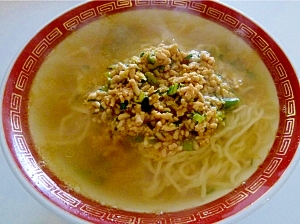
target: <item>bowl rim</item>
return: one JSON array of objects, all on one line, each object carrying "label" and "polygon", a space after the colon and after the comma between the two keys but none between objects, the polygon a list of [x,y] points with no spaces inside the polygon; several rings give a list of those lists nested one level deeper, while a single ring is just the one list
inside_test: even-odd
[{"label": "bowl rim", "polygon": [[[37,193],[36,188],[26,173],[17,162],[16,156],[9,152],[11,150],[6,150],[7,146],[2,140],[2,148],[6,159],[11,169],[17,178],[31,195],[48,208],[63,217],[69,219],[71,215],[75,219],[72,221],[79,221],[77,216],[72,213],[67,209],[61,208],[58,209],[59,206],[52,201],[45,200],[46,196],[40,191]],[[83,2],[67,10],[52,20],[36,33],[24,46],[13,61],[6,74],[2,82],[1,95],[2,100],[5,94],[5,89],[15,63],[19,60],[22,53],[31,42],[35,38],[43,31],[52,24],[63,18],[67,14],[72,11],[81,9],[81,7],[89,5],[97,5],[92,1],[90,2]],[[240,15],[251,24],[257,28],[263,33],[270,38],[271,42],[275,44],[276,49],[283,55],[285,60],[295,77],[293,79],[298,81],[298,88],[295,83],[293,86],[299,93],[299,83],[294,69],[292,65],[282,49],[271,35],[257,23],[250,18],[249,18],[241,12],[223,3],[211,1],[190,1],[193,2],[208,3],[208,5],[217,5],[225,9]],[[299,132],[294,135],[297,137],[297,146],[295,145],[293,150],[296,152],[292,155],[283,172],[273,184],[273,188],[277,191],[281,188],[281,186],[288,178],[292,170],[292,167],[296,166],[299,159],[299,150],[296,150],[299,146],[300,133]],[[3,108],[1,103],[0,107],[2,112],[1,116],[3,128],[1,131],[1,140],[6,139],[7,133],[2,130],[9,125],[4,123],[3,117],[8,117],[4,113],[5,108]],[[256,199],[253,203],[257,204],[260,200],[261,206],[267,200],[270,195],[270,190],[267,190]],[[251,204],[244,207],[238,211],[251,210],[248,208],[255,208]],[[230,215],[221,221],[231,220],[237,217],[237,215]],[[300,109],[299,105],[296,105],[298,111]],[[262,41],[255,44],[264,44]],[[246,215],[246,212],[238,212]],[[217,13],[217,11],[212,11],[212,13]],[[272,194],[276,193],[272,189]],[[112,1],[104,1],[108,3]],[[214,16],[217,14],[213,14],[210,16]],[[299,127],[299,120],[297,123]],[[226,15],[230,15],[228,12]]]}]

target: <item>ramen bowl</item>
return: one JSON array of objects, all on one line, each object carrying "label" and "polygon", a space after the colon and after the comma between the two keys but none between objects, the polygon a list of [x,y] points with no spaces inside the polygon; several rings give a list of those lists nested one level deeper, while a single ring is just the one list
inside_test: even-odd
[{"label": "ramen bowl", "polygon": [[[21,183],[43,204],[48,206],[56,212],[72,221],[99,223],[212,223],[231,220],[255,205],[268,193],[275,188],[290,168],[291,161],[295,160],[300,137],[298,112],[300,108],[296,98],[299,94],[299,82],[293,68],[285,54],[269,35],[255,23],[244,15],[220,3],[211,1],[177,1],[94,1],[84,3],[66,12],[51,22],[35,35],[22,50],[13,63],[3,83],[2,97],[2,117],[3,131],[2,136],[4,152],[16,173],[20,176]],[[148,9],[159,10],[167,14],[171,12],[184,13],[207,22],[199,23],[199,27],[205,26],[207,31],[212,26],[214,31],[210,31],[212,42],[205,43],[211,46],[211,53],[217,55],[218,51],[214,47],[221,47],[222,43],[214,43],[215,39],[226,32],[229,44],[234,38],[234,44],[246,45],[255,52],[268,73],[268,78],[265,83],[265,89],[273,85],[276,98],[271,100],[278,102],[278,123],[276,127],[274,138],[261,164],[239,185],[219,196],[204,203],[194,203],[190,206],[183,206],[173,210],[165,211],[147,212],[98,203],[94,198],[83,193],[84,189],[67,182],[51,164],[56,162],[52,158],[45,159],[39,152],[38,147],[40,143],[36,136],[44,132],[42,128],[35,132],[31,126],[36,119],[39,127],[51,126],[40,121],[30,114],[31,93],[35,87],[41,71],[48,58],[56,52],[61,43],[80,31],[84,30],[91,24],[111,18],[115,15],[141,13],[146,15]],[[101,33],[107,32],[108,36],[119,41],[120,29],[106,30],[101,27]],[[137,24],[122,20],[127,30],[122,31],[131,34],[128,30],[136,30]],[[157,41],[167,41],[172,36],[167,32],[161,31]],[[55,91],[42,86],[42,91],[46,88],[49,92],[53,92],[53,102],[65,90]],[[82,55],[86,56],[85,49],[75,54],[76,63],[81,63]],[[95,33],[91,32],[79,39],[90,41]],[[178,28],[184,29],[186,24],[187,30],[194,27],[183,21]],[[72,160],[72,151],[65,151],[66,157]],[[52,72],[57,72],[64,67],[52,67]],[[126,35],[126,39],[135,39],[134,35]],[[180,43],[181,38],[176,36],[175,41]],[[66,73],[62,79],[66,79],[71,74]],[[193,36],[189,34],[190,42],[193,42]],[[173,26],[167,23],[167,27],[171,30]],[[199,34],[202,43],[206,40]],[[83,64],[83,70],[89,67]],[[64,57],[58,61],[64,61]],[[112,58],[108,58],[108,64]],[[153,38],[154,43],[158,42]]]}]

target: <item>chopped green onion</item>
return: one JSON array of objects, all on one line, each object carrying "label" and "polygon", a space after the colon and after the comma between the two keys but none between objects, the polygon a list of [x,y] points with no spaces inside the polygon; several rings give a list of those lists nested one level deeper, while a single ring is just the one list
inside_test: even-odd
[{"label": "chopped green onion", "polygon": [[187,60],[193,57],[193,54],[190,54],[184,58]]},{"label": "chopped green onion", "polygon": [[144,100],[145,96],[145,93],[142,91],[141,91],[138,97],[134,97],[134,101],[138,103],[140,103]]},{"label": "chopped green onion", "polygon": [[217,111],[217,118],[219,121],[223,121],[225,118],[225,114],[221,111]]},{"label": "chopped green onion", "polygon": [[126,110],[128,103],[128,101],[126,100],[122,103],[120,103],[120,109],[122,110]]},{"label": "chopped green onion", "polygon": [[100,106],[100,111],[106,110],[105,109],[101,104]]},{"label": "chopped green onion", "polygon": [[147,77],[147,82],[152,85],[154,85],[158,84],[157,80],[153,73],[149,72],[146,72],[145,75],[146,79]]},{"label": "chopped green onion", "polygon": [[138,142],[143,142],[144,138],[145,137],[141,135],[137,135],[135,138],[135,141]]},{"label": "chopped green onion", "polygon": [[226,98],[222,99],[224,103],[224,108],[226,109],[230,109],[237,106],[240,100],[238,99],[240,98]]},{"label": "chopped green onion", "polygon": [[102,86],[98,89],[101,91],[107,92],[109,88],[108,89],[108,85],[104,85],[106,86]]},{"label": "chopped green onion", "polygon": [[104,74],[106,77],[111,78],[111,72],[110,71],[106,71]]},{"label": "chopped green onion", "polygon": [[145,53],[146,52],[142,52],[140,55],[140,57],[143,57]]},{"label": "chopped green onion", "polygon": [[193,151],[194,150],[193,147],[193,141],[189,139],[187,139],[183,141],[183,145],[182,146],[184,151]]},{"label": "chopped green onion", "polygon": [[194,50],[190,51],[190,55],[189,53],[185,58],[185,60],[188,60],[192,58],[200,58],[200,53],[197,51]]},{"label": "chopped green onion", "polygon": [[127,78],[129,73],[129,69],[124,70],[126,71],[121,71],[119,74],[122,79],[126,79]]},{"label": "chopped green onion", "polygon": [[179,127],[182,122],[183,121],[178,120],[180,121],[176,121],[172,123],[175,124],[176,127]]},{"label": "chopped green onion", "polygon": [[158,71],[163,72],[165,68],[165,66],[163,65],[161,65],[157,67]]},{"label": "chopped green onion", "polygon": [[156,62],[156,57],[154,53],[150,53],[150,55],[149,53],[147,59],[148,63],[153,64],[157,63]]},{"label": "chopped green onion", "polygon": [[157,76],[160,76],[160,72],[156,69],[152,72]]},{"label": "chopped green onion", "polygon": [[168,90],[167,93],[169,95],[173,95],[177,92],[179,85],[180,84],[176,83],[172,85],[171,85]]},{"label": "chopped green onion", "polygon": [[193,120],[199,123],[203,122],[205,119],[205,115],[200,115],[199,113],[195,113],[192,118]]},{"label": "chopped green onion", "polygon": [[139,71],[137,71],[136,74],[140,80],[141,83],[143,83],[147,81],[147,79],[143,73]]},{"label": "chopped green onion", "polygon": [[108,65],[108,69],[110,69],[111,70],[116,68],[116,65],[114,64],[109,66]]},{"label": "chopped green onion", "polygon": [[128,138],[131,142],[136,143],[140,143],[144,141],[144,136],[139,134],[136,136],[129,136]]}]

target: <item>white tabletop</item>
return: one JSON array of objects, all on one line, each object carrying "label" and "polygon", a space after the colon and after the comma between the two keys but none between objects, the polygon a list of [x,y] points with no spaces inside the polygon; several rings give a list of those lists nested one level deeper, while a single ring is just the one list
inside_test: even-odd
[{"label": "white tabletop", "polygon": [[[80,2],[68,1],[0,1],[0,79],[1,81],[9,65],[22,46],[44,25],[51,19]],[[296,70],[300,75],[300,63],[298,59],[300,50],[300,31],[299,27],[300,15],[300,1],[271,1],[267,0],[263,1],[234,1],[226,0],[225,3],[245,13],[256,21],[270,33],[285,51],[293,63]],[[38,203],[33,197],[26,192],[11,171],[1,151],[0,156],[0,223],[27,224],[46,224],[50,223],[63,224],[69,223],[51,212]],[[300,172],[300,164],[296,168],[282,188],[261,207],[250,214],[238,223],[241,224],[248,224],[259,223],[267,224],[300,223],[300,179],[298,175]]]}]

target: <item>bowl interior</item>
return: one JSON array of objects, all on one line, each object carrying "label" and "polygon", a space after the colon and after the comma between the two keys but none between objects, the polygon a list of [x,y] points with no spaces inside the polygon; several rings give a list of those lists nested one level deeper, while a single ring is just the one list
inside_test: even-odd
[{"label": "bowl interior", "polygon": [[[298,80],[294,70],[288,59],[282,50],[266,32],[251,20],[242,14],[220,3],[209,1],[137,1],[93,1],[82,4],[60,16],[47,25],[32,38],[18,56],[6,78],[3,91],[2,111],[4,138],[10,155],[22,174],[25,180],[37,190],[37,194],[42,196],[64,210],[84,220],[93,222],[150,223],[178,223],[197,222],[210,223],[220,221],[233,215],[243,210],[267,193],[278,181],[288,168],[295,155],[299,144],[300,134],[299,116],[296,116],[300,106],[296,99],[300,93]],[[204,205],[182,211],[159,214],[144,213],[125,211],[101,205],[81,195],[70,189],[46,167],[40,157],[34,149],[35,145],[28,127],[28,97],[33,80],[44,60],[58,44],[75,31],[96,20],[118,13],[134,10],[142,10],[152,8],[183,11],[196,15],[220,25],[239,37],[257,52],[269,71],[276,88],[279,102],[279,125],[273,146],[263,163],[255,173],[242,185],[225,195]]]}]

